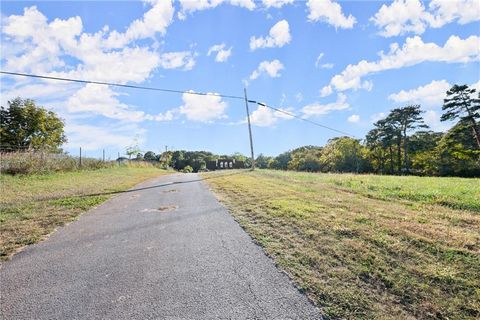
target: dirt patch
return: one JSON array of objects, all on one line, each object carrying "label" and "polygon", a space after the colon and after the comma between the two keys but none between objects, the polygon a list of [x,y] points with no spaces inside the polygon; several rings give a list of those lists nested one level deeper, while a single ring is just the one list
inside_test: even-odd
[{"label": "dirt patch", "polygon": [[169,205],[167,206],[162,206],[158,208],[146,208],[141,210],[140,212],[168,212],[175,211],[179,207],[175,205]]},{"label": "dirt patch", "polygon": [[170,189],[168,190],[164,190],[160,192],[162,193],[167,193],[178,192],[178,190],[176,189]]}]

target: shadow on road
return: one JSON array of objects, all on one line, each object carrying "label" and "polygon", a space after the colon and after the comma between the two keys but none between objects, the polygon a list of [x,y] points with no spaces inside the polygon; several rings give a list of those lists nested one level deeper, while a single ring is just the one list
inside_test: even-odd
[{"label": "shadow on road", "polygon": [[[130,193],[139,191],[152,189],[166,187],[170,187],[175,185],[191,183],[220,178],[237,175],[247,172],[252,171],[249,169],[244,169],[246,170],[232,172],[232,173],[212,175],[212,176],[199,179],[183,181],[175,181],[157,185],[151,186],[132,189],[121,191],[113,191],[96,193],[77,195],[70,196],[73,197],[89,197],[93,196],[112,195],[117,194]],[[48,200],[54,200],[53,198]]]}]

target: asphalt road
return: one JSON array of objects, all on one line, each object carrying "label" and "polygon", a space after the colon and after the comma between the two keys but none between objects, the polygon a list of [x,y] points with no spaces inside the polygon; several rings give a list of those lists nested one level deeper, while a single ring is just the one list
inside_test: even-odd
[{"label": "asphalt road", "polygon": [[277,270],[274,264],[231,217],[196,174],[178,174],[156,178],[137,186],[139,190],[123,193],[83,215],[76,221],[58,230],[46,240],[27,248],[2,265],[0,270],[1,292],[1,318],[6,319],[321,319],[319,312],[294,286],[286,275]]}]

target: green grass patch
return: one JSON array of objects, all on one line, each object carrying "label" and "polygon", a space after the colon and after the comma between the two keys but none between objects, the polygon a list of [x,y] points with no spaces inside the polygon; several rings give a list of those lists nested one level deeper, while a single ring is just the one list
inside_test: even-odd
[{"label": "green grass patch", "polygon": [[340,174],[317,174],[261,170],[252,172],[240,172],[226,176],[216,173],[205,173],[208,182],[221,201],[227,205],[236,219],[294,280],[323,311],[327,318],[361,319],[475,319],[480,317],[480,179],[404,177]]},{"label": "green grass patch", "polygon": [[0,175],[1,196],[0,203],[0,259],[4,260],[21,247],[37,242],[56,228],[75,219],[80,214],[102,203],[111,196],[110,192],[124,191],[146,179],[169,173],[151,166],[141,167],[119,166],[109,168],[38,175],[26,175],[20,176]]}]

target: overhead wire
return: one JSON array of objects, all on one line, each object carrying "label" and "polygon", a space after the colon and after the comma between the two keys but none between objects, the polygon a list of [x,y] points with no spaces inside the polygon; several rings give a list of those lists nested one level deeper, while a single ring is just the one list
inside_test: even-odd
[{"label": "overhead wire", "polygon": [[[163,88],[142,86],[123,84],[99,81],[85,80],[61,77],[57,77],[40,75],[5,71],[0,71],[1,74],[34,78],[48,80],[53,80],[78,83],[89,84],[105,85],[109,86],[144,90],[157,91],[171,93],[187,94],[205,96],[213,96],[231,99],[244,100],[246,97],[231,95],[214,93],[179,90]],[[294,114],[285,110],[268,105],[265,103],[254,100],[246,100],[250,103],[253,103],[273,110],[319,127],[345,135],[351,137],[355,138],[355,136],[344,131],[336,129]]]}]

